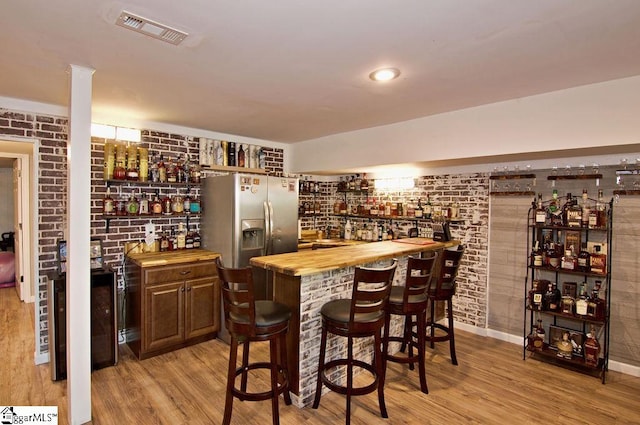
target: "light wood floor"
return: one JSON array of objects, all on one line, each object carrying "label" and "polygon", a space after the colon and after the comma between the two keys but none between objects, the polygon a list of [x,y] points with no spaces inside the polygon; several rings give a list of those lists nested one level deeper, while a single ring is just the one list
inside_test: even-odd
[{"label": "light wood floor", "polygon": [[[640,379],[614,372],[609,372],[606,386],[597,379],[533,360],[523,361],[520,346],[463,332],[457,332],[458,367],[450,364],[446,345],[440,344],[435,351],[428,350],[427,369],[430,395],[420,393],[417,372],[396,364],[389,364],[387,382],[385,390],[389,419],[380,418],[375,394],[354,398],[352,416],[353,425],[395,424],[518,423],[626,424],[640,423]],[[121,349],[121,359],[117,366],[95,371],[92,375],[92,404],[93,424],[220,424],[222,419],[228,347],[219,341],[212,341],[138,362],[125,347]],[[66,382],[51,382],[48,365],[34,366],[33,304],[20,304],[12,287],[0,290],[0,405],[59,405],[60,424],[67,424]],[[344,422],[344,397],[334,393],[323,395],[319,410],[280,405],[281,424],[288,425],[340,424]],[[270,402],[241,402],[235,401],[232,424],[271,424]]]}]

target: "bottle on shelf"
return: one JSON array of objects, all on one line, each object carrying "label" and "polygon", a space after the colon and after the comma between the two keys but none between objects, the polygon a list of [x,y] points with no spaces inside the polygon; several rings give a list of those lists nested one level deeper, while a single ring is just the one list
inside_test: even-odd
[{"label": "bottle on shelf", "polygon": [[562,210],[559,204],[558,195],[557,189],[553,188],[552,197],[547,208],[549,220],[549,224],[555,226],[563,226]]},{"label": "bottle on shelf", "polygon": [[158,178],[161,183],[167,182],[167,168],[164,162],[163,154],[161,152],[160,155],[158,165]]},{"label": "bottle on shelf", "polygon": [[200,199],[196,196],[195,196],[191,198],[190,208],[190,212],[193,214],[197,214],[201,213],[201,203]]},{"label": "bottle on shelf", "polygon": [[184,204],[183,199],[181,196],[177,195],[172,198],[171,205],[171,207],[172,213],[181,214],[184,212]]},{"label": "bottle on shelf", "polygon": [[594,327],[592,326],[589,333],[587,333],[584,348],[585,364],[589,366],[596,367],[598,366],[600,354],[600,345],[596,338],[596,332]]},{"label": "bottle on shelf", "polygon": [[423,213],[424,218],[429,219],[433,218],[432,217],[432,205],[431,203],[429,194],[427,194],[424,208]]},{"label": "bottle on shelf", "polygon": [[606,265],[606,254],[601,252],[601,245],[594,245],[594,251],[590,257],[590,270],[592,273],[605,274],[607,270]]},{"label": "bottle on shelf", "polygon": [[417,205],[414,210],[414,216],[417,218],[422,218],[424,214],[423,215],[424,212],[423,207],[421,202],[421,198],[419,198],[418,201]]},{"label": "bottle on shelf", "polygon": [[177,169],[175,164],[172,158],[170,157],[169,156],[165,165],[166,169],[166,181],[169,183],[176,183],[177,181]]},{"label": "bottle on shelf", "polygon": [[103,200],[103,214],[111,216],[116,214],[115,205],[113,198],[111,196],[110,187],[107,187],[107,190],[105,196]]},{"label": "bottle on shelf", "polygon": [[580,287],[579,297],[576,301],[575,306],[575,313],[580,316],[586,316],[587,314],[588,301],[586,288],[586,284],[587,283],[583,282]]},{"label": "bottle on shelf", "polygon": [[588,316],[597,320],[602,320],[605,318],[606,304],[605,300],[600,297],[600,293],[602,282],[596,279],[592,292],[587,308],[587,316]]},{"label": "bottle on shelf", "polygon": [[581,227],[588,227],[590,218],[591,208],[589,204],[589,200],[588,195],[586,187],[582,192],[581,211],[582,211],[581,216]]},{"label": "bottle on shelf", "polygon": [[148,215],[150,212],[149,208],[150,206],[148,195],[146,194],[147,193],[143,194],[139,202],[139,214],[142,215]]},{"label": "bottle on shelf", "polygon": [[543,324],[542,320],[541,319],[537,319],[536,335],[540,340],[544,342],[546,334]]},{"label": "bottle on shelf", "polygon": [[578,266],[578,261],[575,255],[574,255],[572,247],[568,248],[570,249],[566,249],[561,261],[561,268],[567,270],[577,270]]},{"label": "bottle on shelf", "polygon": [[530,262],[531,260],[531,265],[535,267],[539,267],[543,266],[543,252],[541,248],[538,240],[536,240],[532,248],[531,257]]},{"label": "bottle on shelf", "polygon": [[241,143],[237,154],[237,166],[240,167],[245,167],[245,157],[246,155],[242,145]]},{"label": "bottle on shelf", "polygon": [[577,269],[582,272],[588,273],[590,270],[590,258],[591,256],[587,249],[587,242],[582,242],[581,250],[578,255],[577,262]]},{"label": "bottle on shelf", "polygon": [[197,228],[194,228],[193,235],[193,247],[194,249],[198,249],[201,248],[201,236],[199,232],[198,233]]},{"label": "bottle on shelf", "polygon": [[166,232],[163,231],[161,234],[160,239],[160,244],[159,242],[160,247],[161,248],[159,248],[161,252],[168,251],[169,249],[169,239],[166,233]]},{"label": "bottle on shelf", "polygon": [[136,197],[135,196],[134,192],[132,189],[131,194],[131,195],[127,202],[126,206],[127,214],[130,215],[138,215],[139,213],[139,203]]},{"label": "bottle on shelf", "polygon": [[551,242],[548,249],[546,253],[546,257],[548,262],[548,266],[555,269],[560,268],[561,262],[561,256],[560,252],[556,247],[555,243]]},{"label": "bottle on shelf", "polygon": [[546,311],[556,311],[560,309],[561,303],[561,294],[557,288],[555,283],[549,282],[548,281],[546,291],[543,296],[543,304],[542,309]]},{"label": "bottle on shelf", "polygon": [[158,163],[154,155],[152,159],[152,162],[150,168],[150,178],[151,182],[156,183],[160,182],[159,172]]},{"label": "bottle on shelf", "polygon": [[598,216],[597,221],[597,226],[595,227],[603,228],[607,226],[607,218],[606,201],[605,203],[602,189],[598,189],[598,199],[596,204],[597,216]]},{"label": "bottle on shelf", "polygon": [[152,214],[157,215],[159,215],[163,213],[163,205],[159,198],[159,194],[157,191],[150,207]]},{"label": "bottle on shelf", "polygon": [[193,249],[194,247],[194,237],[193,232],[188,229],[188,225],[187,227],[185,241],[185,249]]},{"label": "bottle on shelf", "polygon": [[581,227],[582,223],[582,209],[578,205],[576,201],[572,196],[571,193],[567,193],[566,201],[563,207],[563,217],[564,225],[570,227]]},{"label": "bottle on shelf", "polygon": [[349,220],[347,220],[347,221],[344,228],[344,239],[349,240],[353,239],[352,238],[352,226]]},{"label": "bottle on shelf", "polygon": [[542,309],[542,301],[543,295],[539,288],[541,286],[541,282],[538,280],[534,280],[532,283],[532,288],[528,292],[528,307],[530,310],[534,310],[538,311]]},{"label": "bottle on shelf", "polygon": [[175,228],[172,227],[169,239],[169,250],[172,251],[177,249],[177,236],[175,232]]},{"label": "bottle on shelf", "polygon": [[360,190],[364,191],[368,191],[369,189],[369,183],[365,173],[364,172],[360,185]]},{"label": "bottle on shelf", "polygon": [[572,315],[575,314],[575,299],[569,293],[565,293],[562,297],[561,304],[561,309],[562,313],[568,314]]},{"label": "bottle on shelf", "polygon": [[183,212],[187,214],[190,214],[191,212],[191,205],[192,199],[188,192],[184,197],[183,200]]},{"label": "bottle on shelf", "polygon": [[547,221],[547,212],[543,207],[542,195],[543,194],[539,193],[537,199],[535,214],[535,223],[538,224],[545,224]]},{"label": "bottle on shelf", "polygon": [[171,215],[172,213],[172,205],[171,198],[167,195],[165,195],[162,199],[162,214],[165,215]]}]

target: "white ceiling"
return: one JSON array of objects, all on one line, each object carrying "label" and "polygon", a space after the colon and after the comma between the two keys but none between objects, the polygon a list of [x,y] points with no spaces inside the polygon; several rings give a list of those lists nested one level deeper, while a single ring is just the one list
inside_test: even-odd
[{"label": "white ceiling", "polygon": [[[2,0],[0,19],[3,34],[0,43],[0,95],[60,105],[68,104],[68,64],[94,67],[93,94],[94,114],[171,124],[288,143],[435,114],[458,109],[640,74],[640,0],[328,0],[313,2],[294,0],[180,0],[127,1],[79,0]],[[190,33],[182,45],[174,46],[114,25],[122,9]],[[379,85],[367,79],[370,71],[380,66],[396,66],[403,74],[394,82]]]}]

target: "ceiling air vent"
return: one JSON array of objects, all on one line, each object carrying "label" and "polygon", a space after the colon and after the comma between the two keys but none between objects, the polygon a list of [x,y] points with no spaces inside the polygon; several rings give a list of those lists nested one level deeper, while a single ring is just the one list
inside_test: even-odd
[{"label": "ceiling air vent", "polygon": [[175,45],[180,44],[188,35],[187,33],[177,30],[165,25],[158,23],[146,18],[135,15],[126,11],[122,11],[116,23],[118,25],[123,27]]}]

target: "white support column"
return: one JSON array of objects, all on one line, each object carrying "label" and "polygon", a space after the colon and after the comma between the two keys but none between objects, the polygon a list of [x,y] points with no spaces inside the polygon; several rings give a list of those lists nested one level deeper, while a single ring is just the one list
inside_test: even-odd
[{"label": "white support column", "polygon": [[91,422],[91,369],[90,258],[89,254],[90,240],[91,142],[91,110],[93,69],[71,64],[69,71],[70,75],[69,138],[67,144],[67,235],[66,316],[67,322],[67,380],[68,414],[69,423],[73,425]]}]

